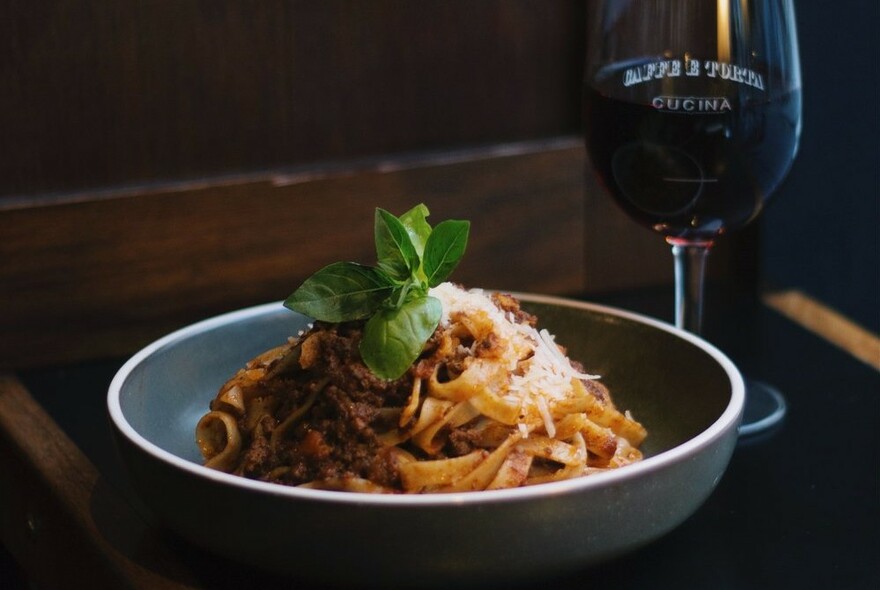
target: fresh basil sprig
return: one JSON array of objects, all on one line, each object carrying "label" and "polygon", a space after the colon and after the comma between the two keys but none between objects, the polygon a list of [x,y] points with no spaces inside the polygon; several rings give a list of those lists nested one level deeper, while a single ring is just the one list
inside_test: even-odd
[{"label": "fresh basil sprig", "polygon": [[359,349],[364,362],[377,376],[387,379],[395,379],[401,376],[415,360],[438,325],[442,312],[440,301],[428,295],[428,290],[446,280],[457,265],[466,249],[470,225],[468,221],[446,220],[432,228],[427,221],[429,210],[423,203],[398,217],[380,208],[376,209],[374,219],[374,237],[377,256],[377,266],[371,267],[351,262],[337,262],[324,267],[306,280],[284,303],[286,307],[318,320],[334,323],[367,319]]}]

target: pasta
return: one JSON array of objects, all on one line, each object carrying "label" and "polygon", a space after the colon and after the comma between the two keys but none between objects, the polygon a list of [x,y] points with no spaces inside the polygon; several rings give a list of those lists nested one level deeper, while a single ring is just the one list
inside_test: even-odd
[{"label": "pasta", "polygon": [[384,380],[373,375],[359,359],[357,347],[363,322],[316,323],[294,339],[255,358],[223,385],[196,427],[196,438],[206,466],[246,477],[288,485],[359,492],[408,493],[462,492],[517,487],[583,476],[639,461],[646,430],[629,413],[617,410],[606,387],[571,360],[546,330],[538,330],[535,318],[520,309],[517,299],[442,283],[429,293],[442,302],[443,313],[439,326],[412,367],[398,380]]}]

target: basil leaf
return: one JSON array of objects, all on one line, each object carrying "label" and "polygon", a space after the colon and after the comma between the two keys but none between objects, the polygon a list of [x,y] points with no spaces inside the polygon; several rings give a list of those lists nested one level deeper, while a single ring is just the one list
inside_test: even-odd
[{"label": "basil leaf", "polygon": [[420,259],[406,229],[401,221],[396,217],[383,209],[377,208],[375,214],[374,237],[379,267],[389,274],[391,278],[399,280],[407,280],[417,271],[420,265]]},{"label": "basil leaf", "polygon": [[423,256],[425,244],[432,231],[430,224],[426,220],[430,213],[427,207],[423,204],[420,204],[398,217],[406,229],[414,247],[419,257]]},{"label": "basil leaf", "polygon": [[309,278],[292,294],[284,301],[284,306],[318,320],[329,322],[341,322],[367,318],[375,312],[393,291],[393,284],[387,277],[376,269],[351,262],[337,262],[323,268]]},{"label": "basil leaf", "polygon": [[423,258],[423,269],[428,281],[429,286],[434,287],[443,282],[451,273],[457,265],[463,255],[467,245],[470,224],[466,221],[448,220],[442,222],[436,226],[428,237]]},{"label": "basil leaf", "polygon": [[286,307],[319,320],[333,323],[366,319],[360,350],[365,363],[379,378],[394,379],[403,375],[421,353],[425,344],[438,325],[442,312],[440,301],[427,295],[428,289],[444,281],[457,265],[468,242],[469,222],[448,220],[433,229],[427,221],[429,210],[424,204],[420,204],[398,217],[378,207],[375,211],[374,235],[378,265],[369,268],[352,262],[342,262],[329,265],[308,278],[284,303]]},{"label": "basil leaf", "polygon": [[424,345],[433,333],[439,323],[442,312],[441,302],[435,298],[426,296],[407,300],[400,308],[386,308],[379,311],[367,321],[359,348],[362,358],[367,366],[378,376],[387,379],[395,379],[403,375],[422,352]]}]

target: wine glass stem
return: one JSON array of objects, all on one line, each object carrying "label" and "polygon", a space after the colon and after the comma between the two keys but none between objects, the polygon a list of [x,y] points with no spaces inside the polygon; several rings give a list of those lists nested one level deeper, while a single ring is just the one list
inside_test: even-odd
[{"label": "wine glass stem", "polygon": [[711,246],[711,242],[672,243],[672,250],[675,262],[675,326],[697,335],[701,335],[704,282],[707,258]]}]

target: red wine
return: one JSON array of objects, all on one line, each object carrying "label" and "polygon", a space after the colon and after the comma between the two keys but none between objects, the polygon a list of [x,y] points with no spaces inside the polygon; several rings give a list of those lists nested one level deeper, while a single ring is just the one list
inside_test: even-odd
[{"label": "red wine", "polygon": [[664,235],[670,240],[710,240],[719,234],[744,226],[759,214],[765,202],[785,177],[797,150],[800,125],[800,90],[792,90],[771,100],[750,101],[737,98],[701,98],[693,96],[656,96],[644,99],[647,104],[613,99],[588,86],[583,97],[587,148],[593,166],[603,183],[621,207],[634,219]]}]

